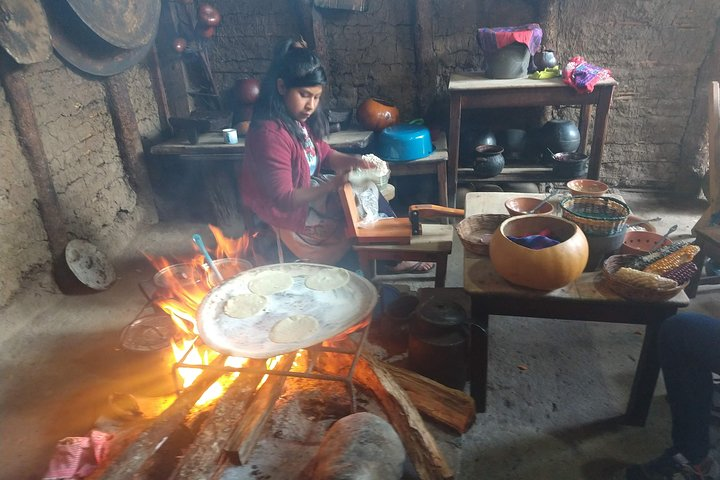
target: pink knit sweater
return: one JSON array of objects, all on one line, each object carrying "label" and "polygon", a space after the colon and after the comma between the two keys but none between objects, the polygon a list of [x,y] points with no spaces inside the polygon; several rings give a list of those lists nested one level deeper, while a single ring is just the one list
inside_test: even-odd
[{"label": "pink knit sweater", "polygon": [[[308,212],[308,206],[295,207],[291,206],[291,193],[295,188],[309,188],[311,175],[302,145],[277,121],[265,121],[258,127],[249,129],[246,138],[245,155],[239,180],[241,195],[245,206],[253,211],[261,220],[269,225],[298,232],[303,230]],[[313,138],[316,147],[318,160],[318,172],[322,168],[325,160],[331,149],[327,143],[321,139]]]}]

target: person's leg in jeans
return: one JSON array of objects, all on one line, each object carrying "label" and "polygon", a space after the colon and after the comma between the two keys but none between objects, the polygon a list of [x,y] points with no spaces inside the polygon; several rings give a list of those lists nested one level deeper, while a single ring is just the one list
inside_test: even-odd
[{"label": "person's leg in jeans", "polygon": [[712,403],[712,371],[720,372],[720,320],[694,313],[681,313],[667,320],[662,326],[659,341],[660,359],[673,421],[672,432],[673,446],[693,464],[700,462],[707,454],[709,446],[709,426]]},{"label": "person's leg in jeans", "polygon": [[709,446],[709,427],[712,403],[712,372],[720,372],[720,320],[696,313],[686,312],[668,318],[662,325],[659,336],[659,356],[672,416],[672,446],[660,457],[643,465],[635,465],[629,468],[626,475],[628,480],[666,479],[679,478],[720,480],[720,467],[708,456]]}]

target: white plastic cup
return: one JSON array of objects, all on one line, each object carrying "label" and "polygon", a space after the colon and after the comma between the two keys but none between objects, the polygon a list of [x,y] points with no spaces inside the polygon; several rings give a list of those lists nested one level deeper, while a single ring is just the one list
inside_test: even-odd
[{"label": "white plastic cup", "polygon": [[238,143],[238,139],[237,130],[233,128],[227,128],[222,130],[223,134],[224,142],[227,144],[236,144]]}]

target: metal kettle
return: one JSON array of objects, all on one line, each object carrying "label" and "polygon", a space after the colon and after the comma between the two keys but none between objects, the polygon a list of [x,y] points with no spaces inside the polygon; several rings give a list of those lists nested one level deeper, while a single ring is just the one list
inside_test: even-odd
[{"label": "metal kettle", "polygon": [[417,307],[411,323],[408,346],[408,358],[410,369],[449,387],[463,390],[467,377],[468,351],[470,334],[467,314],[461,305],[456,302],[444,299],[432,298]]}]

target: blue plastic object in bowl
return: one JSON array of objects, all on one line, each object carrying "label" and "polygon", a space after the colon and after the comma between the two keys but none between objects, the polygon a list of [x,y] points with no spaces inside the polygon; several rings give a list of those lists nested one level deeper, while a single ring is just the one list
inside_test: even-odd
[{"label": "blue plastic object in bowl", "polygon": [[425,126],[406,124],[388,126],[380,132],[377,139],[376,155],[386,161],[409,161],[419,159],[428,156],[433,150],[429,129]]}]

